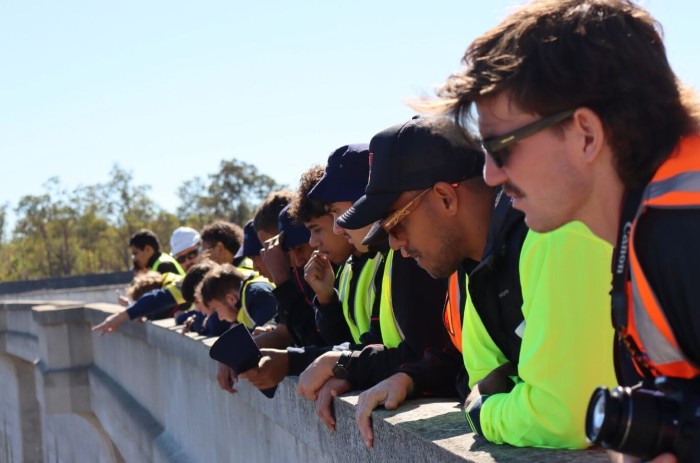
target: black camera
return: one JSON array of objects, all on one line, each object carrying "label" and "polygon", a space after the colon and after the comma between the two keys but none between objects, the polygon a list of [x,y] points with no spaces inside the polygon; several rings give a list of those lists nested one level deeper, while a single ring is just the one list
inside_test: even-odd
[{"label": "black camera", "polygon": [[586,415],[586,434],[589,442],[613,450],[644,459],[650,459],[662,453],[669,452],[677,456],[680,462],[700,462],[700,397],[697,392],[697,377],[693,380],[660,377],[655,380],[656,390],[625,387],[620,387],[610,390],[604,387],[597,388],[591,398]]}]

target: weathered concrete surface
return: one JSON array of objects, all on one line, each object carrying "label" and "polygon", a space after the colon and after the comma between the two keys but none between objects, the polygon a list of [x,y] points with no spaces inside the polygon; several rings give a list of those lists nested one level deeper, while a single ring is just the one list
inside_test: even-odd
[{"label": "weathered concrete surface", "polygon": [[0,294],[0,301],[18,300],[18,298],[42,301],[70,300],[85,303],[105,302],[106,301],[117,303],[118,298],[117,292],[125,293],[126,288],[129,284],[115,284],[90,287],[58,289],[39,289],[18,293],[4,294]]},{"label": "weathered concrete surface", "polygon": [[[281,384],[274,399],[268,399],[242,380],[234,396],[221,391],[215,382],[216,364],[208,358],[208,340],[179,334],[169,321],[124,324],[118,332],[100,338],[89,328],[120,307],[109,304],[79,304],[65,302],[51,306],[41,302],[23,303],[7,301],[0,304],[0,355],[0,387],[9,392],[0,402],[0,461],[192,462],[196,461],[299,462],[395,462],[416,461],[445,462],[525,462],[540,461],[603,462],[608,460],[601,451],[557,451],[496,446],[465,432],[465,417],[455,401],[410,401],[396,411],[379,410],[374,413],[375,449],[366,449],[354,423],[355,393],[335,400],[337,431],[330,434],[317,418],[312,404],[295,396],[296,380],[290,377]],[[29,376],[17,373],[17,361],[34,372],[34,386],[19,384]],[[28,387],[35,392],[31,400],[15,398]],[[28,432],[26,425],[33,420],[37,433]],[[34,460],[23,458],[33,452]]]},{"label": "weathered concrete surface", "polygon": [[37,280],[32,280],[5,282],[0,282],[0,298],[7,299],[13,295],[17,295],[22,294],[21,299],[28,299],[30,293],[44,291],[49,292],[53,291],[54,299],[60,299],[63,297],[57,296],[62,291],[70,289],[82,288],[83,291],[100,287],[115,285],[126,285],[133,279],[133,272],[129,271],[117,271],[119,272],[79,275],[67,277],[49,278]]}]

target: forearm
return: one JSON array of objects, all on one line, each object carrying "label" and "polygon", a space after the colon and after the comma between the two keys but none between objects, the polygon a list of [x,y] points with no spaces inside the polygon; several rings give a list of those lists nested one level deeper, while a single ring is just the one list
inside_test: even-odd
[{"label": "forearm", "polygon": [[458,395],[457,380],[460,375],[466,374],[460,353],[454,349],[439,350],[433,349],[427,349],[420,360],[405,363],[399,366],[396,371],[405,373],[413,379],[413,393],[418,396],[424,395],[446,397],[454,397]]},{"label": "forearm", "polygon": [[333,350],[333,346],[318,347],[320,346],[308,346],[300,348],[290,347],[287,349],[289,362],[288,376],[298,376],[318,357],[327,352]]},{"label": "forearm", "polygon": [[126,310],[131,320],[152,314],[160,311],[172,309],[177,305],[175,300],[168,290],[157,290],[145,294],[135,302]]},{"label": "forearm", "polygon": [[417,361],[420,357],[411,350],[404,341],[396,348],[388,348],[382,345],[370,345],[359,351],[353,351],[353,360],[348,367],[349,373],[348,381],[356,388],[361,389],[366,389],[376,384],[397,372],[398,368],[406,362]]}]

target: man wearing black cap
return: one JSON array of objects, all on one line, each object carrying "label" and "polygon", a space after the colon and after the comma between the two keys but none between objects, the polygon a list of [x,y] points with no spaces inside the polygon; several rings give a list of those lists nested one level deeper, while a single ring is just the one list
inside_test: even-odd
[{"label": "man wearing black cap", "polygon": [[[270,349],[262,349],[263,356],[258,368],[241,375],[261,390],[273,387],[287,375],[299,375],[314,359],[333,349],[333,345],[350,342],[354,345],[381,341],[377,322],[371,330],[370,321],[375,298],[374,280],[383,268],[383,257],[375,251],[368,252],[367,246],[359,244],[363,234],[356,234],[357,249],[340,233],[336,233],[334,216],[327,211],[344,200],[348,206],[363,194],[368,164],[367,144],[343,146],[330,155],[328,169],[313,170],[304,174],[295,198],[291,202],[299,222],[303,221],[311,233],[310,243],[314,242],[319,247],[305,267],[304,276],[316,293],[313,304],[316,311],[316,326],[324,342],[299,348],[289,348],[285,351]],[[337,273],[332,267],[331,263],[343,264]],[[346,244],[342,248],[337,245],[337,239]]]},{"label": "man wearing black cap", "polygon": [[308,170],[302,175],[297,193],[290,206],[290,212],[298,223],[303,223],[310,233],[309,244],[315,249],[304,269],[304,277],[316,294],[314,301],[317,328],[327,345],[336,344],[351,340],[351,334],[343,317],[343,308],[338,296],[338,291],[350,299],[349,291],[339,283],[343,282],[349,284],[350,279],[348,273],[361,258],[361,253],[342,236],[334,232],[334,219],[328,211],[326,203],[310,197],[309,193],[325,175],[325,169],[319,165]]},{"label": "man wearing black cap", "polygon": [[323,343],[316,329],[312,304],[313,292],[303,278],[303,265],[312,251],[308,246],[308,232],[304,227],[293,223],[284,210],[293,197],[293,193],[288,191],[272,192],[255,212],[254,225],[260,241],[265,244],[260,254],[276,286],[273,292],[278,303],[278,327],[272,332],[263,334],[255,339],[259,346],[284,349],[291,344],[301,346]]},{"label": "man wearing black cap", "polygon": [[[363,331],[358,329],[360,345],[353,350],[328,352],[314,361],[301,376],[298,390],[299,394],[311,400],[317,400],[317,410],[324,423],[332,430],[335,424],[329,407],[333,396],[353,388],[365,388],[375,384],[394,372],[404,363],[420,358],[426,348],[442,349],[449,345],[449,339],[441,326],[441,315],[448,283],[445,279],[433,279],[413,261],[387,249],[384,242],[383,268],[377,267],[374,282],[375,295],[370,313],[359,314],[357,309],[354,313],[369,318]],[[329,158],[325,175],[309,195],[329,203],[329,210],[335,219],[347,210],[364,192],[369,172],[369,153],[367,145],[349,145],[336,150]],[[336,232],[347,236],[350,242],[359,250],[376,254],[361,242],[369,227],[362,231],[346,230],[336,224]],[[347,324],[352,328],[361,318],[357,316]],[[361,331],[370,334],[363,336]]]},{"label": "man wearing black cap", "polygon": [[[336,305],[334,314],[328,315],[329,305],[339,297],[337,291],[347,294],[347,290],[337,284],[341,281],[347,283],[346,279],[339,278],[347,273],[344,266],[351,266],[349,259],[355,248],[342,236],[333,232],[333,217],[328,212],[325,203],[309,198],[308,193],[324,175],[324,167],[314,166],[302,174],[297,191],[289,206],[289,212],[296,223],[303,223],[310,233],[309,244],[315,249],[304,270],[304,277],[316,294],[314,301],[316,312],[316,323],[320,336],[326,340],[336,337],[341,330],[344,336],[340,341],[349,341],[350,333],[343,317],[341,303]],[[257,368],[248,371],[240,376],[247,379],[256,387],[263,390],[274,387],[288,375],[299,375],[313,359],[332,348],[332,346],[305,346],[301,348],[290,347],[286,350],[261,348],[262,357]],[[337,324],[342,325],[340,330]]]},{"label": "man wearing black cap", "polygon": [[[527,230],[521,214],[513,209],[505,196],[498,195],[493,212],[494,194],[480,176],[483,157],[461,128],[446,119],[416,118],[378,133],[369,144],[373,153],[372,171],[366,193],[339,222],[347,227],[358,227],[379,220],[381,229],[388,234],[391,247],[413,258],[433,276],[445,276],[459,269],[462,275],[469,274],[469,293],[459,299],[465,301],[462,346],[463,357],[472,390],[466,402],[466,417],[471,430],[496,443],[559,448],[585,448],[583,419],[592,386],[614,382],[611,351],[612,333],[609,321],[606,274],[611,248],[593,236],[587,228],[576,223],[544,236]],[[360,396],[356,419],[367,446],[372,446],[371,410],[381,403],[394,409],[410,393],[420,389],[426,371],[405,370]]]},{"label": "man wearing black cap", "polygon": [[260,252],[263,246],[258,237],[253,224],[253,220],[251,218],[244,226],[244,232],[243,243],[234,257],[234,261],[239,260],[241,261],[246,258],[251,258],[253,270],[270,280],[270,276],[264,262],[260,256]]}]

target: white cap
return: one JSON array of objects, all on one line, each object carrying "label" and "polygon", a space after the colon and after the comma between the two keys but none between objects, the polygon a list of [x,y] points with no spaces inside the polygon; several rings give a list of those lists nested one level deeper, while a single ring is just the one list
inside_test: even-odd
[{"label": "white cap", "polygon": [[201,241],[200,234],[195,229],[188,227],[180,227],[173,231],[170,241],[171,256],[172,254],[174,256],[189,248],[199,245]]}]

